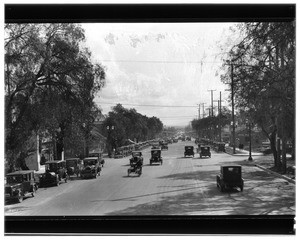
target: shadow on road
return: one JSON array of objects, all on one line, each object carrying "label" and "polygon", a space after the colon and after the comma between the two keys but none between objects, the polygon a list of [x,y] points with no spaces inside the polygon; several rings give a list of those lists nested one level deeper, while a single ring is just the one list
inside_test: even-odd
[{"label": "shadow on road", "polygon": [[184,188],[184,186],[175,190],[165,191],[136,196],[128,197],[110,201],[119,201],[130,200],[134,198],[139,200],[148,196],[157,195],[157,201],[147,202],[145,198],[145,203],[130,207],[117,211],[104,214],[107,215],[187,215],[191,214],[196,215],[256,215],[279,214],[295,214],[295,198],[294,194],[295,190],[294,186],[276,179],[277,178],[262,171],[248,171],[251,169],[244,171],[243,176],[245,183],[244,191],[242,193],[237,189],[231,189],[221,193],[216,186],[216,175],[219,171],[198,171],[174,174],[160,177],[158,178],[163,178],[177,180],[199,180],[198,185]]}]

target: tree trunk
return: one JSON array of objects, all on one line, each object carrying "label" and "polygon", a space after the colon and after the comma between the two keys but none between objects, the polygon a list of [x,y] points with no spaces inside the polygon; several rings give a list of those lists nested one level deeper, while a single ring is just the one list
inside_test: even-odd
[{"label": "tree trunk", "polygon": [[277,168],[277,156],[276,141],[276,131],[273,131],[270,136],[269,138],[272,152],[273,153],[274,161],[274,167]]},{"label": "tree trunk", "polygon": [[282,145],[282,161],[281,170],[284,175],[286,172],[287,167],[286,158],[286,145],[287,141],[286,136],[283,132]]},{"label": "tree trunk", "polygon": [[281,147],[280,149],[281,143],[281,141],[279,137],[277,137],[276,140],[276,145],[277,153],[276,164],[275,166],[277,171],[279,171],[281,167],[281,149],[280,151]]}]

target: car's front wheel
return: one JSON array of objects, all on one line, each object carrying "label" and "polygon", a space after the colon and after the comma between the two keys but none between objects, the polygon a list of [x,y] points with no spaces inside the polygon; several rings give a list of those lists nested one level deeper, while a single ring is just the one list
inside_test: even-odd
[{"label": "car's front wheel", "polygon": [[18,204],[19,202],[20,204],[23,200],[23,196],[20,192],[17,197]]},{"label": "car's front wheel", "polygon": [[36,187],[33,186],[32,197],[34,197],[36,192]]}]

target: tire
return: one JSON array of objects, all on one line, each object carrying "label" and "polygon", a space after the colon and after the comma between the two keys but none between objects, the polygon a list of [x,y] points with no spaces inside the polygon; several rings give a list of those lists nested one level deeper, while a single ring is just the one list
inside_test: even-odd
[{"label": "tire", "polygon": [[200,155],[200,159],[202,159],[202,155]]},{"label": "tire", "polygon": [[128,171],[128,176],[130,176],[130,171],[128,169],[127,173]]},{"label": "tire", "polygon": [[34,197],[36,192],[36,189],[33,185],[33,190],[31,194],[32,196],[33,197]]},{"label": "tire", "polygon": [[18,203],[21,203],[23,200],[23,196],[20,194],[18,194],[17,199]]},{"label": "tire", "polygon": [[220,186],[220,191],[223,192],[225,191],[225,189],[223,185],[221,183]]},{"label": "tire", "polygon": [[240,189],[242,193],[243,191],[243,186],[240,186]]}]

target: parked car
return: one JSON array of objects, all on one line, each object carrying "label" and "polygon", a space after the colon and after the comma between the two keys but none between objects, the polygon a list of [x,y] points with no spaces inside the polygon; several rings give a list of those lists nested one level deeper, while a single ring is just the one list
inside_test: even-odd
[{"label": "parked car", "polygon": [[204,157],[203,156],[207,157],[207,156],[211,158],[211,156],[210,147],[208,146],[200,146],[200,150],[199,155],[200,153],[200,158]]},{"label": "parked car", "polygon": [[162,166],[163,160],[161,156],[161,150],[159,149],[152,149],[151,152],[150,165],[152,165],[154,163],[160,163]]},{"label": "parked car", "polygon": [[59,185],[61,181],[67,182],[69,178],[67,171],[66,165],[66,161],[64,160],[55,160],[51,161],[47,161],[45,164],[46,166],[46,172],[40,175],[39,179],[39,185],[42,187],[48,186]]},{"label": "parked car", "polygon": [[226,165],[220,167],[220,174],[216,176],[217,184],[217,186],[220,190],[222,192],[229,188],[232,188],[239,187],[241,191],[243,191],[244,185],[244,181],[242,177],[242,167],[239,165]]},{"label": "parked car", "polygon": [[193,156],[194,158],[194,146],[185,146],[184,157],[189,156]]},{"label": "parked car", "polygon": [[143,164],[143,156],[141,151],[133,151],[132,154],[132,156],[129,161],[130,161],[130,166],[136,165],[135,164],[139,161],[141,161],[142,166]]},{"label": "parked car", "polygon": [[80,171],[82,167],[83,163],[82,165],[82,160],[79,158],[68,158],[70,159],[66,159],[66,163],[67,173],[69,176],[76,175],[78,177],[80,175]]},{"label": "parked car", "polygon": [[99,157],[88,157],[83,159],[83,168],[80,173],[81,178],[92,178],[90,177],[96,178],[99,174],[100,176],[101,169],[100,162],[98,158]]},{"label": "parked car", "polygon": [[90,153],[89,153],[88,157],[97,157],[99,162],[102,167],[104,167],[105,161],[103,157],[103,153],[101,152],[92,152]]},{"label": "parked car", "polygon": [[29,194],[33,197],[34,197],[37,189],[37,186],[35,182],[34,175],[34,171],[32,170],[19,170],[21,171],[17,171],[10,173],[6,175],[5,194],[5,199],[6,201],[11,200],[15,200],[20,203],[22,202],[24,197]]}]

